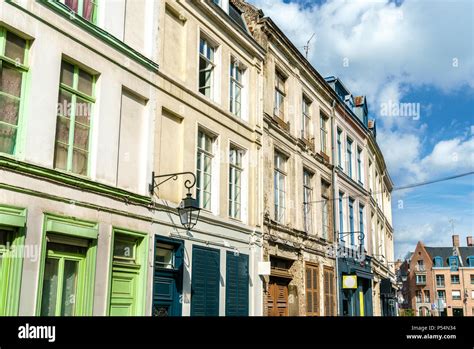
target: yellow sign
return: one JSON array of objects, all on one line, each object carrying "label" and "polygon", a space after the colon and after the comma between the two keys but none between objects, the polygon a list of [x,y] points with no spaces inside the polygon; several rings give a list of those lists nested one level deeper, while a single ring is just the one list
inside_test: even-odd
[{"label": "yellow sign", "polygon": [[355,275],[343,275],[342,286],[343,289],[357,289],[357,276]]}]

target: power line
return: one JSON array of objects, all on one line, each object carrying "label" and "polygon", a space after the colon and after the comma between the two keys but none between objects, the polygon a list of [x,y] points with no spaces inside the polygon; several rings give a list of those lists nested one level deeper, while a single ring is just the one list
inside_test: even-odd
[{"label": "power line", "polygon": [[[409,189],[436,183],[459,178],[474,174],[474,171],[459,174],[451,176],[428,181],[421,182],[393,188],[392,192],[395,191]],[[308,202],[304,202],[303,205],[307,204],[320,203],[331,201],[328,199],[324,199],[322,200],[312,201]],[[363,194],[351,196],[351,198],[369,197],[373,194],[371,193],[367,194]],[[374,196],[375,195],[385,192],[383,190],[378,192],[373,192]],[[331,200],[332,201],[341,199],[338,197]]]}]

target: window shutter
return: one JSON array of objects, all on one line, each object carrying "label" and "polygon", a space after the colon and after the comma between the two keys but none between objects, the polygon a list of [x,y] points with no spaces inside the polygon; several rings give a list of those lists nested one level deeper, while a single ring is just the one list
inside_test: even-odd
[{"label": "window shutter", "polygon": [[233,252],[228,251],[226,258],[226,316],[248,316],[249,288],[248,255],[239,254],[237,257]]},{"label": "window shutter", "polygon": [[220,268],[220,255],[219,250],[206,248],[198,246],[193,246],[192,269],[191,296],[191,316],[219,316],[219,290]]}]

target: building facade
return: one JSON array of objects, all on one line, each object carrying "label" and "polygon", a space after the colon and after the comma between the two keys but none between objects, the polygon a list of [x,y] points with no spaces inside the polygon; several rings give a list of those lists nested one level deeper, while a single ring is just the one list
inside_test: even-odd
[{"label": "building facade", "polygon": [[[390,202],[392,184],[375,137],[375,121],[369,121],[365,97],[353,97],[338,78],[323,78],[270,18],[243,0],[197,1],[7,0],[0,3],[0,315],[81,315],[234,316],[261,315],[287,316],[390,315],[393,286],[393,237]],[[177,208],[189,187],[201,210],[197,225],[190,230],[183,228]]]},{"label": "building facade", "polygon": [[[258,89],[261,84],[263,50],[250,36],[229,7],[221,7],[211,2],[139,1],[25,1],[0,2],[1,115],[0,120],[0,227],[2,247],[2,288],[0,294],[2,315],[258,315],[262,313],[262,283],[257,273],[257,265],[261,258],[261,222],[258,168],[262,128]],[[202,208],[199,222],[191,233],[182,228],[176,208],[186,193],[184,186],[186,175],[162,184],[151,194],[152,172],[161,175],[186,171],[196,173],[197,181],[193,191]],[[14,254],[24,250],[24,259]]]},{"label": "building facade", "polygon": [[406,276],[403,287],[405,291],[403,295],[405,302],[403,308],[412,310],[416,316],[474,316],[474,247],[471,235],[467,237],[467,246],[460,246],[459,235],[452,235],[453,247],[428,247],[419,241],[412,255],[405,263]]}]

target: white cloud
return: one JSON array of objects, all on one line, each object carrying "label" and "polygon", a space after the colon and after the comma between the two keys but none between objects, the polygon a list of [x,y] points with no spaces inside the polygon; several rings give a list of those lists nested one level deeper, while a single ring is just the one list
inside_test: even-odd
[{"label": "white cloud", "polygon": [[469,139],[464,140],[460,138],[456,138],[448,140],[441,141],[435,145],[431,154],[422,159],[422,166],[435,172],[449,172],[454,173],[457,171],[468,170],[472,170],[474,165],[474,138],[470,137]]}]

